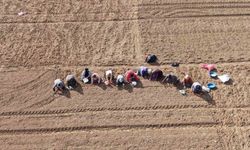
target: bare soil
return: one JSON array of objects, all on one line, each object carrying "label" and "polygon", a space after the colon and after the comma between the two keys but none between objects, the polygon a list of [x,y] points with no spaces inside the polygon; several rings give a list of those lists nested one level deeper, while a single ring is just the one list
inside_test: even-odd
[{"label": "bare soil", "polygon": [[[229,150],[250,149],[250,23],[250,2],[245,0],[239,1],[215,0],[176,0],[89,0],[85,1],[71,0],[55,1],[37,0],[33,1],[5,0],[0,2],[0,138],[1,149],[200,149],[216,149]],[[137,69],[141,65],[161,69],[166,73],[173,73],[183,78],[183,73],[189,73],[194,80],[202,83],[215,82],[218,88],[203,96],[199,97],[188,91],[187,96],[182,96],[176,87],[142,79],[142,87],[138,88],[125,87],[122,91],[114,87],[84,85],[78,80],[82,86],[76,90],[71,91],[64,96],[54,95],[52,90],[53,82],[56,78],[65,78],[67,74],[72,73],[76,75],[78,79],[84,67],[88,67],[92,71],[102,74],[106,69],[113,68],[116,73],[128,69]],[[223,84],[217,79],[210,79],[207,71],[200,68],[201,63],[215,63],[219,74],[229,74],[232,79],[228,84]],[[159,57],[159,64],[152,66],[144,63],[144,55],[152,52]],[[176,68],[169,66],[173,62],[179,62],[180,66]],[[26,12],[23,16],[16,15],[21,11]]]}]

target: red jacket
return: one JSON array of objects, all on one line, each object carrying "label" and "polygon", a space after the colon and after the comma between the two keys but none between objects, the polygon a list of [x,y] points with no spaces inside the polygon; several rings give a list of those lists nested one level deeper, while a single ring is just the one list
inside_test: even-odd
[{"label": "red jacket", "polygon": [[193,82],[191,78],[192,77],[187,77],[189,78],[184,78],[184,81],[183,79],[184,84],[193,84]]},{"label": "red jacket", "polygon": [[139,77],[137,75],[133,70],[130,70],[126,72],[125,77],[127,82],[131,83],[132,81],[131,82],[131,77],[134,76],[135,80],[138,81],[139,81]]}]

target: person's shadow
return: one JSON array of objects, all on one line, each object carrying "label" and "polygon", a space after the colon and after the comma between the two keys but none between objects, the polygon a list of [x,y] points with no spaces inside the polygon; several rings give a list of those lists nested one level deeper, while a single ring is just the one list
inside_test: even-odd
[{"label": "person's shadow", "polygon": [[66,88],[63,92],[63,94],[62,95],[68,98],[72,98],[71,97],[70,91]]},{"label": "person's shadow", "polygon": [[214,100],[213,101],[213,97],[208,93],[206,92],[202,92],[204,93],[200,95],[196,95],[208,102],[209,104],[214,105],[216,104]]},{"label": "person's shadow", "polygon": [[151,63],[146,63],[153,66],[160,66],[160,63],[158,61]]},{"label": "person's shadow", "polygon": [[127,83],[123,86],[124,88],[124,89],[128,91],[130,93],[134,92],[133,91],[133,86],[131,84]]},{"label": "person's shadow", "polygon": [[123,90],[124,88],[124,86],[122,85],[118,86],[117,87],[118,90]]},{"label": "person's shadow", "polygon": [[101,84],[95,84],[103,90],[106,90],[107,88],[107,87],[104,82],[99,83]]},{"label": "person's shadow", "polygon": [[166,77],[168,76],[164,75],[163,75],[159,81],[163,86],[164,84],[165,89],[167,87],[173,86],[176,87],[177,90],[183,90],[184,89],[184,85],[181,83],[180,79],[177,79],[175,83],[171,82],[168,81]]},{"label": "person's shadow", "polygon": [[136,84],[135,88],[143,88],[143,85],[140,79],[138,82],[137,80],[137,86]]},{"label": "person's shadow", "polygon": [[83,89],[80,83],[78,81],[76,84],[76,88],[73,90],[81,94],[81,95],[85,94],[83,92]]},{"label": "person's shadow", "polygon": [[174,84],[174,85],[177,89],[178,90],[183,90],[184,89],[184,85],[179,81],[178,83]]}]

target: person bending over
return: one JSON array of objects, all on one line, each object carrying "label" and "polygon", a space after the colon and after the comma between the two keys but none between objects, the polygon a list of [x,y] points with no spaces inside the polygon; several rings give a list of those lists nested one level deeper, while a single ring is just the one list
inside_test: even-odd
[{"label": "person bending over", "polygon": [[77,82],[74,75],[67,75],[66,80],[66,87],[70,90],[71,90],[77,87]]},{"label": "person bending over", "polygon": [[54,82],[54,84],[53,89],[54,93],[63,94],[64,90],[65,90],[65,86],[62,80],[60,79],[56,79]]},{"label": "person bending over", "polygon": [[101,82],[101,78],[97,73],[93,73],[91,76],[91,84],[100,84]]},{"label": "person bending over", "polygon": [[83,81],[85,83],[90,83],[92,73],[90,72],[88,68],[85,68],[81,75],[81,81]]}]

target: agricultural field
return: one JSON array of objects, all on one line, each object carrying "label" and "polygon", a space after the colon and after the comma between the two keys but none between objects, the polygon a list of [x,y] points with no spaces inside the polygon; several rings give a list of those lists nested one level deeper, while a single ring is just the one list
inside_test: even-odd
[{"label": "agricultural field", "polygon": [[[208,149],[231,150],[250,149],[250,5],[250,1],[242,0],[188,0],[83,0],[1,0],[0,5],[0,127],[0,149],[172,149]],[[189,73],[194,80],[205,84],[213,80],[217,85],[217,89],[212,91],[208,95],[199,97],[194,95],[189,91],[185,97],[173,86],[141,79],[143,86],[139,88],[126,88],[120,91],[115,87],[98,86],[86,85],[80,82],[80,75],[85,67],[102,75],[105,70],[111,68],[116,72],[128,69],[138,69],[141,65],[161,69],[166,73],[174,73],[180,78],[184,78],[184,73]],[[75,74],[81,86],[78,90],[72,91],[64,96],[54,94],[52,88],[54,80],[58,78],[64,79],[69,72]],[[217,80],[209,78],[207,71],[200,68],[200,63],[212,63],[216,65],[219,74],[228,73],[233,80],[228,84],[224,84]],[[150,66],[144,62],[145,55],[151,53],[157,55],[159,59],[159,65]],[[171,62],[180,62],[180,67],[171,67]],[[25,11],[23,15],[17,14]]]}]

